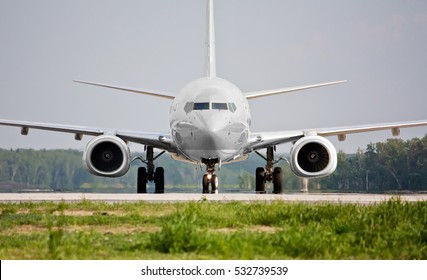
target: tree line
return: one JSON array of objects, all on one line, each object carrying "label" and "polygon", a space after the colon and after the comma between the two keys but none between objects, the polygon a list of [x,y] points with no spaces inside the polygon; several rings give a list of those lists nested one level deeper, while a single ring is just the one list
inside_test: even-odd
[{"label": "tree line", "polygon": [[[334,174],[326,178],[310,180],[309,185],[309,190],[328,191],[384,192],[389,191],[427,191],[427,135],[421,139],[415,138],[408,140],[390,139],[385,142],[371,143],[364,149],[359,149],[356,154],[338,153],[338,167]],[[18,186],[29,189],[76,191],[136,192],[136,175],[139,162],[134,162],[129,172],[125,176],[113,179],[94,176],[88,173],[82,164],[82,152],[74,150],[34,150],[28,149],[8,150],[0,149],[0,185]],[[265,162],[259,157],[254,154],[247,161],[223,166],[219,172],[220,178],[220,188],[225,189],[235,189],[247,191],[254,191],[254,171],[259,166],[264,166]],[[165,154],[157,160],[156,165],[165,167],[165,184],[175,188],[188,188],[197,192],[200,188],[201,177],[205,170],[198,166],[174,161]],[[295,191],[301,188],[302,180],[292,174],[287,163],[282,161],[281,165],[284,173],[283,187],[285,191]]]},{"label": "tree line", "polygon": [[405,141],[401,139],[389,139],[385,142],[374,143],[368,144],[365,150],[359,149],[355,155],[347,155],[342,152],[338,153],[338,166],[336,172],[329,177],[318,180],[314,180],[313,184],[319,184],[324,188],[335,190],[368,191],[379,192],[396,190],[421,191],[427,191],[427,135],[421,139],[415,138]]}]

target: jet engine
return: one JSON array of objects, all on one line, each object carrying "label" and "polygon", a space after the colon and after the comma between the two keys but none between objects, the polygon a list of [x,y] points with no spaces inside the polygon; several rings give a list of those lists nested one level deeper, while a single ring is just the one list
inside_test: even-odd
[{"label": "jet engine", "polygon": [[120,137],[109,135],[103,135],[94,138],[89,142],[83,155],[83,161],[85,166],[91,174],[100,176],[111,177],[119,177],[125,175],[129,169],[131,160],[130,150],[126,143]]},{"label": "jet engine", "polygon": [[316,178],[331,175],[335,170],[337,166],[337,155],[336,150],[332,143],[324,137],[316,136],[307,136],[299,139],[293,146],[290,153],[290,168],[295,175],[305,178]]}]

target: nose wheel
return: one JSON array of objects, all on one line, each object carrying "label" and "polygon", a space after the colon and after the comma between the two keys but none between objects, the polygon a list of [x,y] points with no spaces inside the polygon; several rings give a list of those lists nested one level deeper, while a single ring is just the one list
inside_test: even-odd
[{"label": "nose wheel", "polygon": [[219,164],[220,167],[220,161],[217,159],[206,159],[202,160],[202,163],[206,164],[206,171],[207,173],[203,175],[202,180],[202,193],[207,193],[218,194],[218,190],[219,182],[218,177],[215,173],[215,164]]},{"label": "nose wheel", "polygon": [[[214,174],[204,174],[203,178],[202,179],[202,191],[203,193],[207,193],[218,194],[218,176]],[[211,186],[211,189],[209,189],[209,186]]]}]

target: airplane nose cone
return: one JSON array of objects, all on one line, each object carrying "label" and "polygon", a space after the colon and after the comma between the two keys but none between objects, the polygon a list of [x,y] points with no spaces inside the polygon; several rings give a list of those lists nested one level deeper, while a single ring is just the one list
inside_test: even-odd
[{"label": "airplane nose cone", "polygon": [[201,127],[205,128],[207,134],[211,135],[215,135],[225,130],[229,123],[226,120],[222,119],[212,118],[214,119],[205,120],[201,120],[202,125]]},{"label": "airplane nose cone", "polygon": [[232,157],[240,150],[247,139],[247,124],[238,121],[234,121],[228,116],[224,114],[220,114],[213,112],[202,112],[203,114],[196,115],[190,121],[186,122],[177,123],[172,133],[176,142],[179,146],[179,149],[184,152],[188,157],[197,161],[203,158],[214,158],[226,160]]}]

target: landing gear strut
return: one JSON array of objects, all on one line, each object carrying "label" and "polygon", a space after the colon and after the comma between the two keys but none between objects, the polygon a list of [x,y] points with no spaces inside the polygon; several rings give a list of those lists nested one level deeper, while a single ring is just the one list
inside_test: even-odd
[{"label": "landing gear strut", "polygon": [[266,157],[258,152],[256,152],[259,156],[266,160],[266,164],[265,168],[259,166],[256,170],[256,181],[255,179],[256,187],[256,194],[265,194],[266,192],[265,186],[267,182],[273,182],[273,194],[282,194],[282,167],[275,167],[273,170],[273,165],[277,163],[281,160],[287,160],[284,158],[280,158],[276,161],[274,158],[275,147],[267,147]]},{"label": "landing gear strut", "polygon": [[[202,160],[202,163],[206,164],[206,171],[207,173],[203,175],[202,180],[202,193],[208,193],[217,194],[218,192],[218,186],[219,184],[218,177],[215,173],[215,166],[218,162],[218,160],[206,159],[207,160]],[[211,185],[211,190],[209,190],[209,185]]]},{"label": "landing gear strut", "polygon": [[145,163],[147,167],[142,167],[138,168],[137,183],[137,193],[147,193],[147,182],[154,182],[155,186],[155,193],[164,193],[164,168],[160,167],[155,168],[154,161],[158,158],[165,153],[164,151],[154,157],[154,150],[152,146],[146,146],[146,159],[139,157],[135,159],[140,159],[144,163]]}]

